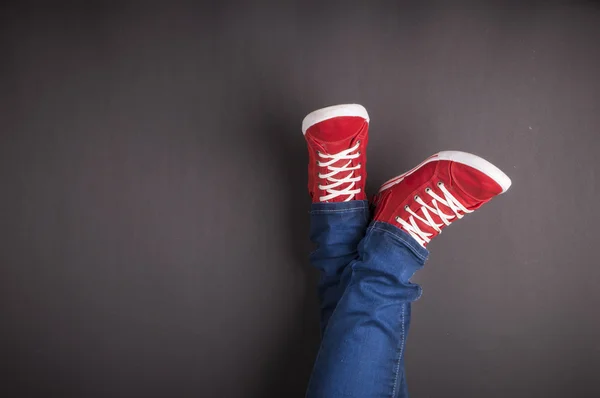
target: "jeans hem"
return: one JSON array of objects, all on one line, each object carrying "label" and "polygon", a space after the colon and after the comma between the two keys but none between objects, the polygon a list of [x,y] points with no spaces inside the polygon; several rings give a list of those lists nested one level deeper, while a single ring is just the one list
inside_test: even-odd
[{"label": "jeans hem", "polygon": [[392,225],[387,223],[378,221],[372,222],[367,231],[371,230],[375,230],[383,232],[388,234],[392,236],[415,254],[423,263],[427,260],[429,253],[427,249],[420,245],[411,237],[407,233]]},{"label": "jeans hem", "polygon": [[313,203],[311,206],[310,214],[321,214],[336,213],[353,212],[369,210],[369,204],[367,200],[355,200],[346,202],[322,203]]}]

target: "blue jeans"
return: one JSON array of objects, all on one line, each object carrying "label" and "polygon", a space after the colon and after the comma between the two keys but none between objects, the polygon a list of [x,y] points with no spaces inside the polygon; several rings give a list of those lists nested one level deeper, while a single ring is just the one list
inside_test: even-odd
[{"label": "blue jeans", "polygon": [[413,274],[422,267],[428,255],[428,251],[417,243],[410,235],[390,224],[370,220],[368,201],[350,201],[341,203],[314,203],[311,210],[311,240],[317,244],[317,248],[311,255],[311,263],[322,272],[318,290],[321,306],[322,341],[307,390],[307,398],[361,397],[408,397],[404,369],[404,350],[410,321],[411,303],[421,296],[421,287],[409,281]]}]

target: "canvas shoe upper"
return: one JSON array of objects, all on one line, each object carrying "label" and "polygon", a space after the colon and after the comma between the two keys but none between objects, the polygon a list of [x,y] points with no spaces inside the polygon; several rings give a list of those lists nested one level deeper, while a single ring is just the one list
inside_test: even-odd
[{"label": "canvas shoe upper", "polygon": [[502,171],[489,162],[475,155],[457,151],[443,151],[432,156],[411,170],[384,183],[373,200],[375,207],[374,220],[386,222],[400,228],[411,235],[418,243],[424,247],[447,226],[454,221],[477,209],[495,196],[504,192],[511,186],[511,180]]},{"label": "canvas shoe upper", "polygon": [[366,150],[368,139],[369,116],[365,108],[357,104],[345,104],[319,109],[307,115],[304,119],[302,125],[302,130],[307,143],[309,154],[308,177],[308,189],[313,202],[338,202],[354,200],[365,200],[366,196],[364,188],[366,179]]}]

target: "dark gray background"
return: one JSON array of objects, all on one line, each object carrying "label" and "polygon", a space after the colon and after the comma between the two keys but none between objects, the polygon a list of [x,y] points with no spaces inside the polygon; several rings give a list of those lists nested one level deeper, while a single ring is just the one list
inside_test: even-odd
[{"label": "dark gray background", "polygon": [[597,253],[600,98],[600,9],[595,2],[543,2],[450,6],[440,2],[305,2],[253,5],[242,1],[190,7],[121,2],[118,6],[45,7],[35,3],[0,7],[0,262],[0,378],[1,397],[302,397],[319,340],[315,277],[309,266],[305,144],[300,129],[304,114],[323,106],[347,102],[363,103],[372,117],[369,154],[369,191],[438,150],[457,149],[478,153],[505,170],[514,182],[509,192],[449,229],[431,245],[431,259],[416,278],[426,293],[413,307],[413,322],[405,360],[412,397],[600,397],[600,264]]}]

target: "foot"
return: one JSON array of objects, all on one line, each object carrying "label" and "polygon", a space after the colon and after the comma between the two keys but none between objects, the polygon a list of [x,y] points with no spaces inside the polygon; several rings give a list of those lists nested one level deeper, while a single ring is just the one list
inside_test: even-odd
[{"label": "foot", "polygon": [[508,190],[511,184],[510,178],[494,165],[475,155],[457,151],[442,151],[430,157],[413,169],[386,182],[375,197],[373,201],[376,206],[374,220],[388,223],[396,226],[408,233],[420,244],[424,247],[447,226],[454,221],[473,211],[496,196]]},{"label": "foot", "polygon": [[368,139],[369,116],[365,108],[357,104],[346,104],[333,106],[317,110],[307,115],[304,119],[302,125],[303,133],[308,145],[309,157],[308,176],[308,189],[314,203],[323,202],[340,202],[354,200],[366,200],[366,195],[364,189],[366,178],[366,150]]}]

